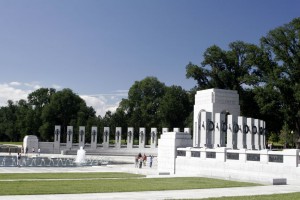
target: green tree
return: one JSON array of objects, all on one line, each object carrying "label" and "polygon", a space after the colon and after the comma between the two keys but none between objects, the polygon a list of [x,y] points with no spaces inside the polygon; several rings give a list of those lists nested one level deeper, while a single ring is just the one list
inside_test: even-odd
[{"label": "green tree", "polygon": [[66,135],[66,127],[71,124],[77,124],[85,125],[89,117],[95,117],[95,112],[92,108],[88,108],[85,103],[83,99],[82,99],[70,89],[64,89],[61,91],[59,91],[52,95],[50,99],[50,103],[45,106],[42,112],[43,125],[40,127],[40,131],[44,139],[49,138],[53,139],[54,125],[62,125],[62,139],[64,142]]},{"label": "green tree", "polygon": [[296,18],[289,23],[270,31],[266,36],[261,38],[261,44],[264,54],[261,56],[259,68],[261,75],[261,87],[256,88],[257,98],[260,102],[260,107],[271,113],[277,110],[284,116],[283,122],[287,124],[288,128],[295,131],[295,133],[299,138],[300,134],[300,18]]},{"label": "green tree", "polygon": [[251,86],[258,84],[257,70],[254,64],[254,59],[259,49],[257,46],[240,41],[229,43],[229,50],[226,51],[215,45],[208,48],[204,53],[204,58],[200,67],[191,63],[186,66],[186,77],[195,79],[197,83],[196,89],[202,89],[215,88],[224,89],[237,90],[240,96],[241,114],[248,116],[257,117],[258,106],[255,103],[252,93]]},{"label": "green tree", "polygon": [[17,102],[16,119],[16,126],[17,130],[20,135],[19,139],[21,139],[25,137],[27,135],[33,135],[37,133],[35,132],[34,131],[34,126],[35,120],[33,117],[33,110],[31,106],[25,101],[27,100],[21,100]]},{"label": "green tree", "polygon": [[156,127],[161,128],[161,119],[158,113],[158,109],[160,105],[162,99],[165,93],[166,88],[165,84],[161,82],[155,77],[147,77],[140,81],[136,81],[129,90],[128,95],[128,99],[122,99],[119,106],[119,110],[123,112],[127,116],[123,118],[127,121],[127,126],[134,127],[135,133],[135,138],[137,138],[138,132],[139,127],[146,127],[146,134],[149,139],[150,129],[152,127]]},{"label": "green tree", "polygon": [[10,100],[8,100],[7,104],[9,105],[5,107],[1,107],[0,114],[0,118],[1,124],[0,122],[1,139],[4,141],[18,141],[19,137],[18,138],[19,134],[17,133],[16,122],[17,116],[16,118],[17,106]]},{"label": "green tree", "polygon": [[[44,126],[42,118],[42,114],[44,107],[48,105],[50,101],[52,95],[55,94],[56,90],[52,88],[40,88],[29,94],[27,98],[28,102],[28,104],[33,109],[29,110],[28,110],[30,117],[35,119],[31,121],[30,129],[30,133],[36,135],[39,137],[43,136],[40,133],[41,127]],[[47,138],[41,137],[45,139]]]},{"label": "green tree", "polygon": [[153,77],[147,77],[141,81],[137,81],[133,84],[129,90],[128,95],[128,99],[123,99],[120,104],[119,108],[128,116],[128,126],[132,126],[136,128],[145,126],[143,127],[149,128],[152,126],[156,126],[161,123],[157,112],[166,88],[165,84],[160,82],[157,78]]},{"label": "green tree", "polygon": [[158,109],[159,117],[160,118],[162,122],[162,126],[171,128],[175,127],[184,128],[187,117],[189,116],[193,109],[193,107],[189,100],[189,96],[188,93],[179,86],[170,86],[172,87],[167,87],[165,95],[162,97],[161,102]]}]

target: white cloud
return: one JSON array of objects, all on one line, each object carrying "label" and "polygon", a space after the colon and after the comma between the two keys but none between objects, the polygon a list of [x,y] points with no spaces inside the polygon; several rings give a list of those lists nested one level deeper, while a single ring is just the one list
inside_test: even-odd
[{"label": "white cloud", "polygon": [[9,84],[3,83],[5,84],[0,84],[0,106],[6,106],[8,100],[17,101],[21,99],[27,99],[28,94],[32,92],[32,90],[30,89],[22,89],[14,87],[15,86],[20,86],[17,84]]},{"label": "white cloud", "polygon": [[[27,100],[28,95],[34,91],[43,87],[44,86],[41,86],[39,82],[34,82],[24,83],[16,81],[13,81],[9,83],[0,83],[0,106],[7,106],[7,101],[10,100],[14,101],[15,102],[21,100],[19,99],[23,99]],[[60,86],[56,85],[56,88],[60,88]]]},{"label": "white cloud", "polygon": [[95,110],[97,114],[97,115],[101,115],[103,117],[107,111],[115,112],[118,107],[120,102],[122,98],[126,98],[127,97],[127,93],[120,93],[117,91],[110,94],[106,94],[86,95],[80,95],[81,98],[84,99],[87,105],[88,106],[92,106]]},{"label": "white cloud", "polygon": [[52,86],[51,87],[57,90],[58,90],[63,88],[61,86],[56,84],[52,84]]},{"label": "white cloud", "polygon": [[[86,101],[87,106],[91,106],[95,109],[97,117],[99,114],[103,117],[107,111],[115,112],[122,98],[127,98],[128,90],[120,90],[110,93],[102,94],[82,95],[78,95]],[[7,106],[7,100],[11,100],[15,102],[23,99],[27,100],[28,95],[37,89],[42,88],[41,84],[37,82],[25,83],[15,81],[8,83],[0,83],[0,106]],[[61,86],[52,83],[52,87],[58,90],[62,88]]]},{"label": "white cloud", "polygon": [[19,82],[10,82],[9,85],[16,86],[20,86],[22,84]]},{"label": "white cloud", "polygon": [[24,83],[24,85],[30,88],[33,88],[35,90],[42,88],[42,86],[40,86],[38,82],[33,82],[29,83]]}]

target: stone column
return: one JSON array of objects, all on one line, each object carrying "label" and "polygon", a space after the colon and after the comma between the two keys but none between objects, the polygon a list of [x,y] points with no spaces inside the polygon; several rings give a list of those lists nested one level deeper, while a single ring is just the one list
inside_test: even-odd
[{"label": "stone column", "polygon": [[263,144],[263,138],[264,140],[263,135],[264,128],[263,130],[264,122],[263,120],[259,120],[259,125],[258,130],[259,140],[260,142],[259,143],[261,150],[265,149],[264,145]]},{"label": "stone column", "polygon": [[115,138],[115,148],[121,148],[121,140],[122,136],[121,138],[122,132],[122,127],[116,127]]},{"label": "stone column", "polygon": [[162,134],[166,132],[169,132],[169,128],[162,128]]},{"label": "stone column", "polygon": [[226,117],[226,114],[221,114],[220,117],[221,124],[220,125],[220,146],[222,147],[226,147],[226,143],[227,131],[228,127],[227,129]]},{"label": "stone column", "polygon": [[[196,122],[194,118],[193,131],[194,129],[193,134],[193,147],[200,147],[200,136],[201,126],[201,122],[197,120],[201,120],[197,118]],[[194,117],[195,119],[195,116]]]},{"label": "stone column", "polygon": [[108,127],[104,127],[103,138],[103,148],[109,148],[109,144],[110,134],[110,128]]},{"label": "stone column", "polygon": [[200,138],[200,147],[207,147],[211,148],[212,146],[212,132],[214,129],[214,125],[212,121],[210,120],[212,119],[211,112],[201,112],[201,121]]},{"label": "stone column", "polygon": [[151,148],[156,148],[157,146],[157,128],[151,128]]},{"label": "stone column", "polygon": [[72,148],[73,138],[73,126],[67,126],[67,136],[66,140],[67,140],[66,144],[66,148],[70,150]]},{"label": "stone column", "polygon": [[127,132],[127,148],[133,148],[134,134],[134,128],[132,127],[128,127]]},{"label": "stone column", "polygon": [[[61,126],[59,125],[55,125],[54,136],[54,144],[53,146],[54,150],[53,148],[54,153],[60,153],[60,140],[61,130]],[[28,148],[28,152],[30,151]]]},{"label": "stone column", "polygon": [[215,126],[213,117],[211,112],[208,112],[207,115],[207,143],[206,143],[208,148],[213,148],[214,140],[214,136]]},{"label": "stone column", "polygon": [[222,147],[221,146],[221,137],[222,127],[221,129],[222,125],[221,127],[222,124],[221,115],[220,113],[216,113],[215,116],[215,132],[214,136],[215,134],[214,143],[214,148]]},{"label": "stone column", "polygon": [[258,119],[254,119],[254,124],[252,128],[252,130],[254,137],[254,146],[255,146],[254,148],[258,150],[261,150],[260,140],[259,125],[260,123]]},{"label": "stone column", "polygon": [[83,126],[79,126],[79,148],[82,147],[84,148],[85,144],[85,127]]},{"label": "stone column", "polygon": [[233,144],[233,149],[237,149],[238,137],[239,128],[238,124],[238,120],[237,116],[232,115],[234,116],[232,116],[233,120],[232,126]]},{"label": "stone column", "polygon": [[207,138],[206,140],[207,133],[206,135],[207,121],[206,112],[202,112],[200,114],[201,116],[201,120],[199,125],[201,126],[198,134],[199,140],[200,143],[199,143],[198,147],[206,147]]},{"label": "stone column", "polygon": [[173,132],[180,132],[180,128],[173,128]]},{"label": "stone column", "polygon": [[245,135],[243,127],[246,122],[246,118],[242,116],[238,116],[238,124],[239,130],[237,134],[238,134],[238,135],[237,139],[238,137],[237,148],[240,149],[245,149],[247,148],[246,141],[246,133]]},{"label": "stone column", "polygon": [[254,142],[254,136],[252,130],[253,123],[253,119],[251,118],[247,118],[247,126],[245,127],[249,127],[245,129],[248,129],[247,138],[247,149],[255,150],[253,149],[255,149]]},{"label": "stone column", "polygon": [[165,132],[158,141],[158,154],[157,161],[158,165],[157,170],[158,170],[158,174],[175,174],[176,172],[175,161],[177,154],[177,148],[182,147],[188,147],[192,146],[192,142],[191,135],[189,134],[177,132]]},{"label": "stone column", "polygon": [[262,129],[263,127],[262,136],[262,141],[261,139],[262,143],[262,148],[265,149],[266,149],[266,125],[265,121],[262,121]]},{"label": "stone column", "polygon": [[139,148],[145,148],[146,136],[146,131],[144,127],[140,127],[142,128],[139,128]]},{"label": "stone column", "polygon": [[237,139],[239,129],[237,119],[237,117],[232,115],[228,115],[227,118],[227,127],[228,125],[227,134],[227,148],[236,149],[237,149],[237,145],[238,137]]},{"label": "stone column", "polygon": [[184,133],[190,134],[191,133],[190,128],[184,128]]},{"label": "stone column", "polygon": [[97,131],[97,127],[95,126],[94,125],[91,129],[91,149],[96,150],[97,148],[97,134],[98,136]]}]

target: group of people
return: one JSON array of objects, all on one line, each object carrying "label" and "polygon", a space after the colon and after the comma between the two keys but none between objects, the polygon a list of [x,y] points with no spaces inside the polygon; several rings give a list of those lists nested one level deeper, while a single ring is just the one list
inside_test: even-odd
[{"label": "group of people", "polygon": [[[22,145],[21,150],[21,152],[18,152],[17,155],[17,166],[20,167],[21,165],[21,160],[22,154],[25,154],[25,157],[28,153],[28,149],[27,147],[25,148],[24,149]],[[33,155],[35,153],[35,149],[33,146],[32,151]],[[38,148],[38,152],[37,152],[39,156],[40,154],[40,148]],[[10,155],[10,152],[9,153]]]},{"label": "group of people", "polygon": [[[22,145],[21,149],[21,153],[24,153],[26,156],[28,153],[28,147],[27,147],[24,149]],[[34,155],[35,152],[35,148],[33,147],[31,151]],[[39,147],[37,152],[38,154],[39,156],[41,152],[40,148]]]},{"label": "group of people", "polygon": [[[140,152],[135,158],[135,167],[138,168],[142,168],[142,166],[146,167],[147,163],[147,158],[146,154],[142,155]],[[153,158],[153,156],[151,155],[149,155],[149,167],[152,168]]]}]

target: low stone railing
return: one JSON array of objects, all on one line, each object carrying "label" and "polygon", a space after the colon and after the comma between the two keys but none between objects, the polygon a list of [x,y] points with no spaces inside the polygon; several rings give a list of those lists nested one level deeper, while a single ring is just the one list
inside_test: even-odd
[{"label": "low stone railing", "polygon": [[177,148],[177,157],[184,157],[192,159],[213,160],[223,162],[254,162],[262,164],[281,164],[285,166],[292,166],[297,167],[300,162],[299,149],[288,149],[281,151],[259,150],[248,150],[244,149],[238,150],[234,150],[223,147],[214,149],[206,148],[198,148],[188,147],[186,148]]}]

